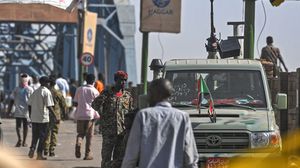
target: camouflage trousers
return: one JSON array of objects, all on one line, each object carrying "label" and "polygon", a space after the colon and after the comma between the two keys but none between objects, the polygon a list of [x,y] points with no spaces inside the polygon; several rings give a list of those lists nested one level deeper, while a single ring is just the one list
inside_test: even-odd
[{"label": "camouflage trousers", "polygon": [[48,131],[45,143],[44,151],[47,152],[54,152],[55,148],[57,144],[57,140],[59,127],[60,124],[59,123],[51,122],[49,124]]},{"label": "camouflage trousers", "polygon": [[124,156],[125,151],[124,136],[123,134],[117,135],[107,135],[103,134],[103,138],[101,155],[102,157],[101,168],[119,168],[121,167],[121,163]]}]

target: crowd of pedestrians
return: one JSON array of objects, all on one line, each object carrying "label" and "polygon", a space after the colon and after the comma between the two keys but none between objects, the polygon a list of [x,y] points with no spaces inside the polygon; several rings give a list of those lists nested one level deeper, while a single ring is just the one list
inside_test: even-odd
[{"label": "crowd of pedestrians", "polygon": [[[55,157],[55,148],[57,144],[58,133],[61,120],[68,118],[68,112],[69,110],[66,103],[66,99],[69,94],[69,84],[61,77],[58,78],[54,75],[38,77],[36,76],[30,76],[25,73],[21,73],[19,77],[19,85],[13,91],[10,96],[10,101],[7,112],[11,116],[15,118],[16,122],[17,143],[16,143],[15,147],[26,147],[28,142],[26,142],[28,131],[28,127],[32,127],[32,139],[28,155],[31,159],[35,156],[35,150],[37,154],[36,160],[47,160],[46,156]],[[76,85],[72,85],[72,90]]]},{"label": "crowd of pedestrians", "polygon": [[[135,108],[133,97],[131,94],[132,86],[126,89],[126,85],[128,78],[128,74],[123,71],[117,71],[114,75],[114,79],[115,83],[111,86],[105,86],[103,75],[99,73],[97,81],[93,74],[85,74],[84,81],[79,88],[74,80],[70,80],[69,84],[61,76],[57,78],[53,75],[40,77],[38,82],[31,86],[29,82],[31,78],[26,74],[20,74],[20,85],[13,90],[9,113],[14,105],[15,109],[14,116],[16,119],[17,142],[16,147],[27,146],[26,139],[29,125],[32,129],[32,139],[28,155],[32,159],[35,155],[36,151],[36,160],[46,160],[47,156],[51,157],[55,156],[55,148],[59,140],[57,139],[61,120],[67,119],[70,115],[69,111],[74,111],[73,117],[76,124],[77,135],[76,136],[74,153],[76,158],[80,158],[83,156],[83,160],[93,160],[95,156],[92,155],[92,139],[94,135],[95,125],[98,123],[102,135],[101,168],[132,168],[139,167],[144,168],[149,168],[153,167],[158,168],[188,167],[197,168],[198,154],[192,131],[191,122],[188,114],[172,107],[168,100],[172,93],[173,89],[171,83],[164,79],[156,79],[150,84],[148,98],[150,107],[139,110]],[[72,107],[68,106],[66,102],[67,96],[72,97]],[[23,136],[21,136],[21,128],[23,125]],[[84,156],[82,154],[83,146],[85,146]]]}]

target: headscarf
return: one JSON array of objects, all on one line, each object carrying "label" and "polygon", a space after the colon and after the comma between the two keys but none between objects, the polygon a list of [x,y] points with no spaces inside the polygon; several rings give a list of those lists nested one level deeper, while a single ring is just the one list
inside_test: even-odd
[{"label": "headscarf", "polygon": [[20,76],[20,83],[22,87],[28,86],[29,82],[29,75],[25,73],[21,73]]}]

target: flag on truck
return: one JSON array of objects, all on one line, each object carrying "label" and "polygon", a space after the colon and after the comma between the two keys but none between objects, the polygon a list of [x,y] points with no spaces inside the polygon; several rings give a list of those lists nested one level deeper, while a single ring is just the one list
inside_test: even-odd
[{"label": "flag on truck", "polygon": [[216,122],[216,116],[214,108],[214,104],[212,96],[206,83],[202,76],[200,74],[200,77],[198,81],[198,105],[200,115],[201,113],[201,107],[203,106],[208,107],[208,111],[207,111],[210,118],[211,122]]}]

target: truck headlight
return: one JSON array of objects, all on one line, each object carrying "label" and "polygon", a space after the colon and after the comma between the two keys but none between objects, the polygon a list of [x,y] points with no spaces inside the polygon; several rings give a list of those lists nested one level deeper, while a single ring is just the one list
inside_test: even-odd
[{"label": "truck headlight", "polygon": [[263,148],[261,149],[268,148],[281,148],[281,140],[279,132],[255,132],[251,134],[251,148]]}]

